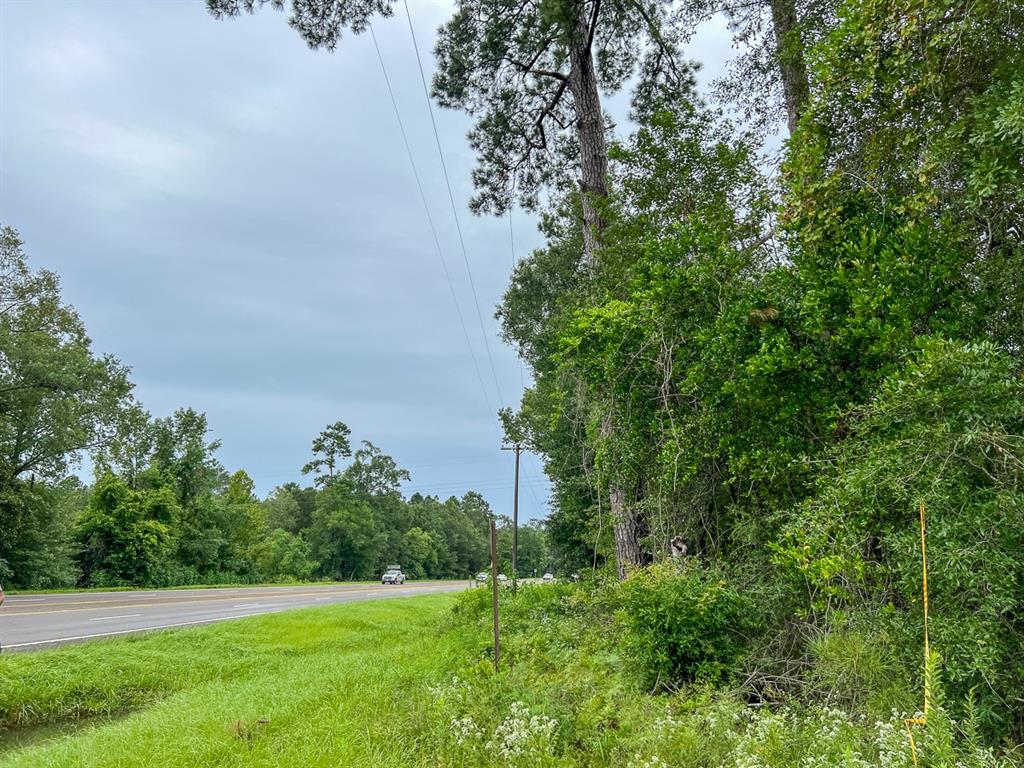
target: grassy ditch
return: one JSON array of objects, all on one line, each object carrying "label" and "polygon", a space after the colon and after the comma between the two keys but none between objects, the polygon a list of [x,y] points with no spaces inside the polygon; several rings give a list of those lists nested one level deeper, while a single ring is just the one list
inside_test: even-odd
[{"label": "grassy ditch", "polygon": [[[39,727],[48,738],[38,743],[0,752],[0,766],[217,766],[414,765],[416,694],[426,681],[438,677],[458,645],[457,637],[437,634],[438,618],[452,598],[448,596],[427,596],[298,610],[197,628],[0,657],[0,717],[11,743],[16,732]],[[85,718],[101,718],[97,724],[53,739],[59,724],[73,725]],[[129,715],[112,721],[109,716],[128,711]]]}]

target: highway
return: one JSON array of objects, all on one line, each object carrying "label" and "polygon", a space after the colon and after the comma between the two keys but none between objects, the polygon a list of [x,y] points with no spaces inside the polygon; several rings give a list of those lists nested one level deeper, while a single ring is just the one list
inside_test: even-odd
[{"label": "highway", "polygon": [[61,644],[162,629],[192,626],[303,607],[367,600],[448,592],[468,588],[469,580],[411,582],[398,586],[364,583],[320,585],[250,587],[44,594],[22,593],[11,595],[0,609],[0,643],[4,652],[32,650]]}]

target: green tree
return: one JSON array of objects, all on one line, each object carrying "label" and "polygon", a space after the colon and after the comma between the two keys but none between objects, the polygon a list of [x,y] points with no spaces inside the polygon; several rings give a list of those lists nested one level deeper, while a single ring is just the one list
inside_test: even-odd
[{"label": "green tree", "polygon": [[362,579],[375,577],[379,554],[387,540],[376,521],[372,504],[364,495],[354,493],[347,481],[339,477],[319,491],[310,527],[306,533],[313,558],[317,561],[320,575],[335,579]]},{"label": "green tree", "polygon": [[314,481],[316,485],[323,486],[334,478],[337,466],[339,460],[349,458],[353,455],[349,439],[351,431],[343,422],[337,421],[326,428],[313,440],[312,449],[315,458],[302,467],[302,474],[319,473],[314,475]]},{"label": "green tree", "polygon": [[224,573],[233,570],[229,537],[222,502],[216,497],[226,486],[226,472],[214,455],[221,442],[208,439],[209,428],[206,415],[191,408],[181,408],[169,417],[155,420],[154,452],[152,462],[153,469],[167,479],[173,489],[181,510],[177,540],[179,548],[178,559],[185,571],[181,578],[191,581],[222,580]]},{"label": "green tree", "polygon": [[[585,267],[595,270],[606,221],[602,211],[608,194],[607,128],[600,93],[618,91],[635,76],[634,110],[641,115],[661,105],[691,98],[694,82],[690,66],[679,58],[682,32],[669,1],[655,0],[461,0],[453,17],[441,28],[435,52],[438,66],[432,92],[442,105],[465,110],[478,120],[469,137],[479,162],[472,176],[478,193],[472,204],[477,211],[506,212],[516,193],[527,208],[537,208],[541,189],[572,192],[580,219]],[[330,0],[292,0],[290,21],[311,47],[333,49],[345,27],[357,33],[365,29],[373,15],[390,16],[393,7],[385,0]],[[638,538],[643,525],[627,501],[627,490],[612,482],[608,491],[620,570],[643,559]],[[207,8],[218,18],[252,12],[266,0],[207,0]],[[602,423],[606,442],[615,442],[616,425],[610,414]]]},{"label": "green tree", "polygon": [[221,525],[224,531],[228,549],[225,558],[228,569],[238,573],[247,573],[253,576],[255,551],[261,541],[266,538],[268,531],[264,509],[255,497],[253,481],[245,471],[239,470],[230,476],[226,490],[220,500],[222,506]]},{"label": "green tree", "polygon": [[254,562],[256,570],[262,579],[273,581],[306,580],[311,578],[316,565],[311,559],[309,545],[300,537],[281,529],[274,529],[254,546]]},{"label": "green tree", "polygon": [[[658,0],[461,0],[452,18],[441,28],[435,53],[438,65],[432,92],[442,105],[467,111],[478,120],[469,137],[479,162],[472,176],[478,191],[473,208],[501,213],[509,209],[515,194],[531,209],[537,205],[542,187],[565,187],[569,179],[578,178],[586,253],[593,260],[603,222],[599,208],[608,191],[606,128],[600,92],[615,92],[636,76],[636,98],[642,104],[691,96],[693,84],[691,67],[679,57],[680,32],[673,23],[672,3]],[[395,0],[292,0],[289,22],[312,47],[333,50],[345,29],[362,33],[375,15],[391,16]],[[266,4],[267,0],[207,0],[207,8],[216,18],[233,17]]]},{"label": "green tree", "polygon": [[176,521],[180,511],[173,489],[161,483],[158,475],[150,476],[142,488],[134,489],[112,474],[106,473],[97,479],[88,506],[77,522],[75,535],[81,547],[80,564],[84,580],[93,585],[149,585],[167,583],[166,576],[174,552]]},{"label": "green tree", "polygon": [[76,523],[88,501],[89,491],[76,477],[70,476],[55,482],[37,482],[24,485],[20,490],[18,503],[23,505],[24,513],[18,545],[9,555],[5,572],[0,575],[8,586],[27,588],[65,588],[75,586],[81,577],[76,559],[77,549],[73,535]]},{"label": "green tree", "polygon": [[309,527],[316,498],[316,489],[311,487],[303,488],[295,483],[287,483],[274,489],[263,503],[268,526],[271,530],[279,528],[294,534]]},{"label": "green tree", "polygon": [[1024,625],[1018,611],[1024,575],[1024,390],[1019,363],[990,343],[959,344],[933,338],[920,340],[918,350],[902,370],[895,371],[881,384],[876,397],[850,414],[850,436],[832,451],[818,483],[818,493],[798,509],[776,549],[777,561],[797,579],[799,589],[810,597],[812,611],[845,610],[877,622],[876,629],[891,632],[907,669],[917,669],[922,618],[919,510],[923,503],[926,514],[931,646],[942,655],[947,688],[957,702],[973,697],[978,716],[995,732],[1004,731],[1024,715],[1024,710],[1012,693],[1024,686]]},{"label": "green tree", "polygon": [[401,557],[400,561],[407,574],[412,578],[429,578],[437,575],[438,558],[436,541],[434,535],[425,531],[418,527],[412,527],[402,537]]},{"label": "green tree", "polygon": [[45,270],[34,272],[30,269],[17,232],[8,226],[0,229],[0,572],[8,570],[10,562],[18,560],[24,536],[35,536],[31,498],[37,479],[52,480],[60,479],[79,452],[92,450],[108,442],[112,426],[130,391],[126,370],[113,356],[95,356],[81,319],[72,307],[62,302],[57,275]]},{"label": "green tree", "polygon": [[362,441],[362,447],[355,451],[353,462],[345,469],[342,476],[348,481],[355,492],[372,496],[399,494],[402,481],[411,480],[408,471],[399,467],[393,458],[385,454],[378,448],[368,441]]},{"label": "green tree", "polygon": [[123,478],[132,487],[136,487],[143,473],[148,469],[154,458],[158,430],[149,413],[139,404],[134,402],[127,405],[115,416],[112,433],[106,444],[99,447],[93,457],[94,464],[103,469],[107,469]]}]

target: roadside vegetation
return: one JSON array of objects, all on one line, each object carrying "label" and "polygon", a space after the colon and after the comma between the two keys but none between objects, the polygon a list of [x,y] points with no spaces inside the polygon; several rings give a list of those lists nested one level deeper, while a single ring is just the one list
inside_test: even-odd
[{"label": "roadside vegetation", "polygon": [[[614,577],[586,584],[525,585],[516,597],[505,595],[501,668],[495,673],[489,659],[490,608],[485,589],[460,594],[446,625],[460,634],[476,633],[479,663],[462,667],[431,692],[433,764],[451,766],[625,766],[629,768],[692,768],[718,766],[761,768],[963,766],[1002,768],[1024,764],[1024,757],[1007,742],[995,749],[987,745],[984,722],[969,702],[948,702],[940,654],[929,665],[929,707],[924,715],[921,681],[880,648],[853,634],[814,644],[802,661],[801,679],[771,690],[754,684],[764,660],[764,639],[756,631],[767,613],[755,600],[765,595],[753,583],[741,592],[704,566],[693,562],[635,573],[621,583]],[[962,714],[952,716],[952,703]]]},{"label": "roadside vegetation", "polygon": [[0,751],[0,764],[14,768],[61,766],[248,766],[369,765],[477,768],[552,766],[702,767],[707,766],[889,768],[936,767],[1007,768],[1024,763],[1008,745],[986,747],[985,726],[971,705],[954,717],[939,656],[929,665],[929,712],[924,717],[920,684],[851,633],[843,642],[819,643],[806,655],[803,685],[768,694],[750,684],[762,657],[753,630],[765,612],[695,562],[633,575],[621,584],[611,573],[605,580],[502,588],[502,663],[494,671],[489,590],[301,610],[204,627],[0,658],[0,736],[13,747]]}]

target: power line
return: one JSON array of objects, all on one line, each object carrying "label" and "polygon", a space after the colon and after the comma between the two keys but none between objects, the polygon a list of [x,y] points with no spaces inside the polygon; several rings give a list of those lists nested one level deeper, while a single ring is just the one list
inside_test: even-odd
[{"label": "power line", "polygon": [[[512,216],[512,205],[510,204],[508,213],[509,229],[511,252],[513,273],[513,277],[518,263],[516,252],[514,232]],[[518,349],[516,351],[519,365],[521,388],[525,390],[525,378],[523,361]]]},{"label": "power line", "polygon": [[[405,128],[391,83],[373,27],[369,25],[372,38],[406,151],[412,170],[417,188],[454,306],[459,319],[490,417],[494,411],[471,340],[457,296],[424,191]],[[490,351],[488,346],[488,355],[490,358]],[[493,360],[491,363],[493,373]]]},{"label": "power line", "polygon": [[474,282],[455,201],[440,141],[439,134],[420,56],[416,37],[407,0],[403,0],[413,44],[417,64],[424,93],[427,103],[439,158],[441,163],[451,205],[462,253],[464,260],[477,314],[499,401],[504,402],[485,326],[483,320],[478,297]]},{"label": "power line", "polygon": [[[412,470],[427,469],[441,469],[451,466],[463,466],[469,464],[476,464],[495,463],[496,457],[492,454],[475,454],[465,457],[452,457],[422,461],[412,460],[395,459],[400,468]],[[261,472],[249,473],[252,478],[270,478],[277,476],[293,475],[301,471],[296,468],[290,469],[270,469]]]},{"label": "power line", "polygon": [[[513,273],[518,265],[518,260],[517,258],[512,213],[512,206],[510,205],[508,213],[509,231]],[[524,464],[523,469],[523,473],[527,480],[525,484],[534,500],[538,508],[543,509],[544,505],[539,498],[530,479],[530,472]],[[525,391],[525,383],[524,364],[522,358],[516,351],[519,358],[519,368],[520,372],[521,388]]]}]

